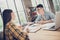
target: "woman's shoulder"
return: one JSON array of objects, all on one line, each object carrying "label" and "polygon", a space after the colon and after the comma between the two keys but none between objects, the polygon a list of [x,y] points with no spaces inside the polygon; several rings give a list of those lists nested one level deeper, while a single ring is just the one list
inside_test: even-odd
[{"label": "woman's shoulder", "polygon": [[15,24],[11,22],[9,22],[5,25],[8,26],[15,26]]}]

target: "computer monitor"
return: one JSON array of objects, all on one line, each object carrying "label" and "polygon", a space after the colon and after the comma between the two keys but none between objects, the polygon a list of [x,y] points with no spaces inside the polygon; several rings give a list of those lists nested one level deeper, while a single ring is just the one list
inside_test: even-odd
[{"label": "computer monitor", "polygon": [[59,28],[60,26],[60,12],[56,12],[56,23],[55,21],[56,25],[55,28]]}]

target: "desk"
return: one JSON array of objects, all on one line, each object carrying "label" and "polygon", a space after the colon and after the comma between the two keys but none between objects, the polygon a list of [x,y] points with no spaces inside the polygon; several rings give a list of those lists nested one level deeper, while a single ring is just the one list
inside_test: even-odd
[{"label": "desk", "polygon": [[31,40],[60,40],[60,31],[49,31],[40,29],[40,30],[35,33],[30,33],[28,34],[30,39]]}]

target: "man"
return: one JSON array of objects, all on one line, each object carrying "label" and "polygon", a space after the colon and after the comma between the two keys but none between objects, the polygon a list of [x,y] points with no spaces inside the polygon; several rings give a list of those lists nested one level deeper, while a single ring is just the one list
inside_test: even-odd
[{"label": "man", "polygon": [[36,9],[37,13],[37,17],[35,21],[36,22],[40,23],[41,24],[51,23],[55,21],[54,20],[55,17],[53,13],[45,11],[42,4],[38,4],[40,5],[37,5]]}]

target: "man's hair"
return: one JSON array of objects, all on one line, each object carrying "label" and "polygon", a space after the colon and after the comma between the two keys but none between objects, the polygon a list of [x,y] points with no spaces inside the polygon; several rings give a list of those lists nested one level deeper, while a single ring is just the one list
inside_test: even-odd
[{"label": "man's hair", "polygon": [[43,8],[43,6],[44,5],[40,4],[35,7],[37,8]]}]

